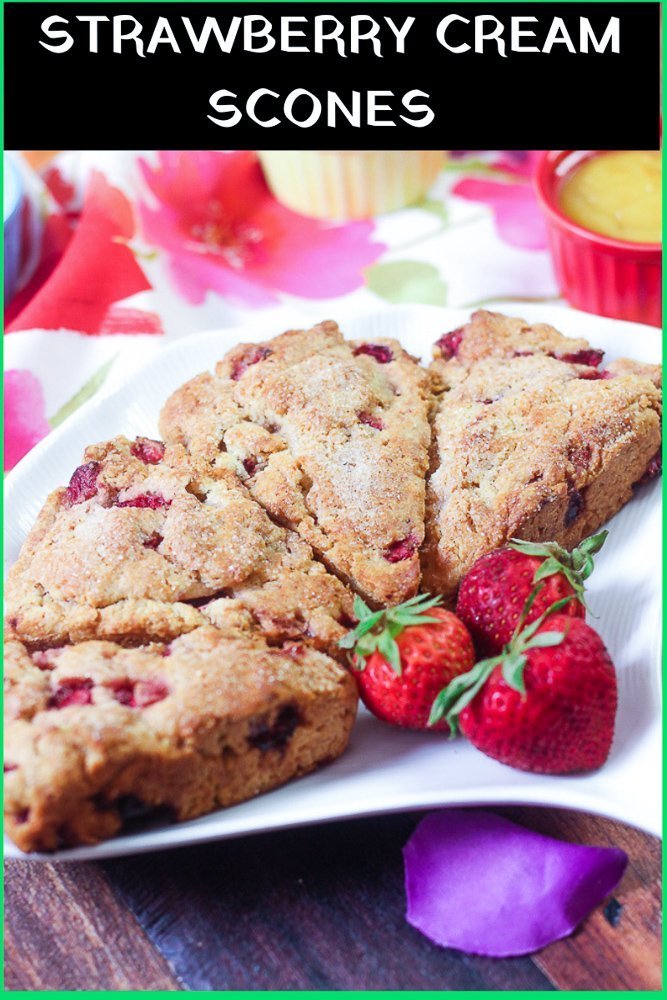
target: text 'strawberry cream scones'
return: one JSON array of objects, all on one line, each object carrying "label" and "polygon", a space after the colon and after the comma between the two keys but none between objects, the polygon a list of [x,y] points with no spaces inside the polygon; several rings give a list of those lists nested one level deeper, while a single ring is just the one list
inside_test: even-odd
[{"label": "text 'strawberry cream scones'", "polygon": [[71,845],[92,844],[119,832],[128,818],[157,809],[180,821],[247,799],[336,758],[345,749],[356,712],[356,685],[350,674],[330,657],[297,643],[271,648],[259,633],[227,625],[224,631],[205,625],[165,644],[156,643],[129,649],[108,641],[89,641],[56,650],[31,652],[14,638],[6,642],[5,753],[5,823],[8,834],[21,849],[50,851]]},{"label": "text 'strawberry cream scones'", "polygon": [[514,536],[537,541],[554,540],[571,549],[611,517],[632,495],[633,487],[659,470],[661,396],[659,367],[620,360],[601,371],[602,354],[583,340],[570,340],[550,327],[478,311],[467,325],[439,339],[432,368],[438,401],[435,416],[431,471],[427,491],[427,533],[422,555],[424,589],[453,595],[462,577],[477,558]]},{"label": "text 'strawberry cream scones'", "polygon": [[341,582],[313,559],[311,549],[298,535],[274,524],[230,468],[191,458],[182,447],[140,438],[133,442],[120,438],[88,448],[68,487],[56,490],[49,497],[9,574],[6,590],[6,611],[9,631],[32,650],[95,639],[114,640],[124,645],[167,640],[199,626],[213,623],[231,607],[250,620],[272,644],[300,638],[316,648],[340,657],[337,643],[349,626],[353,599]]},{"label": "text 'strawberry cream scones'", "polygon": [[395,604],[416,593],[420,579],[418,551],[424,538],[424,497],[430,435],[428,416],[431,399],[429,374],[394,340],[346,341],[335,323],[327,321],[309,330],[289,331],[263,344],[241,345],[229,352],[212,373],[200,375],[171,396],[162,413],[161,430],[166,439],[183,445],[194,455],[217,465],[232,459],[250,491],[275,520],[296,531],[338,575],[374,604]]}]

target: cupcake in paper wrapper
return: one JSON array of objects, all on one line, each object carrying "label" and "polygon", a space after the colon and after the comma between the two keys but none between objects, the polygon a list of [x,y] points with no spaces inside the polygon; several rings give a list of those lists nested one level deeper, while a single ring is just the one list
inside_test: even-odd
[{"label": "cupcake in paper wrapper", "polygon": [[363,219],[412,204],[424,196],[442,169],[445,159],[445,151],[259,151],[259,156],[272,191],[277,199],[291,209],[302,214],[323,219],[340,220]]}]

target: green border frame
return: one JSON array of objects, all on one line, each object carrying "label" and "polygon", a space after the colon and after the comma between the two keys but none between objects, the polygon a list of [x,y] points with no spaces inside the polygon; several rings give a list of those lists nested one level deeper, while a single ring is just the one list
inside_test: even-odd
[{"label": "green border frame", "polygon": [[[404,991],[264,991],[213,990],[188,992],[202,992],[208,995],[250,998],[261,992],[267,997],[278,998],[293,992],[307,998],[329,993],[343,998],[363,996],[367,992],[371,992],[379,998],[407,997],[441,998],[451,992],[467,992],[479,997],[493,998],[500,992],[513,996],[542,996],[547,991],[458,991],[454,990]],[[171,991],[150,990],[146,991],[60,990],[14,991],[4,989],[4,933],[0,937],[0,969],[3,977],[0,989],[6,997],[19,999],[27,993],[35,992],[53,998],[66,997],[71,991],[84,996],[113,997],[120,993],[134,997],[149,996],[169,998],[175,996]],[[578,991],[567,991],[583,997],[600,997],[609,992],[622,997],[651,996],[663,991],[628,991],[584,990]],[[664,573],[667,548],[667,517],[665,513],[665,486],[663,477],[662,496],[663,501],[662,522],[663,533],[662,548],[662,591],[664,595]],[[667,49],[667,23],[664,0],[654,0],[662,14],[662,54],[661,63],[663,72],[666,64],[664,54]],[[0,64],[4,78],[4,14],[5,0],[0,0]],[[667,185],[664,168],[666,159],[663,148],[663,244],[667,233],[664,204]],[[221,4],[252,5],[253,0],[202,0],[212,6]],[[405,0],[370,0],[369,5],[399,3]],[[0,912],[4,919],[4,880],[0,890]],[[4,104],[0,109],[0,129],[2,133],[4,151]],[[663,677],[665,664],[664,651],[667,630],[663,619],[662,637],[663,643]],[[586,0],[611,6],[624,0]],[[663,268],[663,304],[667,294],[667,273]],[[2,390],[3,412],[2,418],[3,442],[0,446],[4,454],[4,381]],[[180,2],[184,0],[141,0],[147,2],[164,4]],[[104,5],[108,0],[87,0],[91,7]],[[663,466],[667,455],[667,441],[662,437]],[[576,4],[582,0],[551,0],[560,4]],[[667,931],[663,920],[663,976],[664,972],[664,949]],[[663,121],[665,116],[666,103],[663,89],[661,108]],[[307,5],[316,0],[291,0],[291,2]],[[0,502],[0,511],[4,527],[4,497]],[[4,193],[4,174],[0,174],[0,193]],[[33,3],[39,0],[10,0],[15,3]],[[663,851],[662,873],[664,882],[666,863]],[[335,0],[339,3],[359,3],[359,0]],[[131,4],[135,0],[113,0],[113,2]],[[444,0],[421,0],[427,3],[442,3]],[[458,3],[473,3],[481,0],[458,0]],[[510,3],[518,0],[493,0],[497,3]],[[665,827],[665,805],[663,797],[663,832]],[[536,5],[550,0],[534,0],[531,9]],[[58,0],[59,3],[73,3],[81,0]],[[665,326],[663,321],[663,355],[665,346]],[[262,0],[267,3],[279,3],[285,0]],[[4,266],[4,240],[0,255]],[[4,532],[0,547],[4,558]],[[4,339],[1,351],[4,373]],[[665,708],[663,703],[663,734],[665,726]],[[665,748],[663,744],[663,772],[665,760]],[[1,301],[4,309],[4,288]],[[663,775],[663,792],[666,783]],[[520,0],[528,5],[529,0]]]}]

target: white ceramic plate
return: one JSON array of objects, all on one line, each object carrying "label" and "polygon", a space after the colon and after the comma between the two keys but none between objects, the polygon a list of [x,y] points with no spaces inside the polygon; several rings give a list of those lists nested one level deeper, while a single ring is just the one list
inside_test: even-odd
[{"label": "white ceramic plate", "polygon": [[[318,772],[248,802],[195,820],[118,837],[93,848],[80,848],[42,857],[46,860],[84,860],[147,851],[328,820],[411,809],[466,805],[525,804],[572,808],[616,818],[659,835],[661,826],[660,599],[660,485],[656,482],[644,488],[611,522],[610,535],[590,583],[590,605],[598,616],[596,623],[617,667],[619,676],[619,708],[615,741],[610,758],[600,772],[576,777],[548,777],[519,772],[490,760],[462,740],[449,741],[436,734],[420,734],[387,727],[361,709],[348,751],[340,760]],[[178,341],[111,396],[89,402],[33,450],[7,478],[7,562],[14,562],[23,540],[49,490],[67,481],[86,444],[119,434],[156,436],[158,412],[167,395],[186,379],[210,367],[229,348],[242,340],[262,340],[278,331],[256,328],[251,332],[236,328],[204,333]],[[582,336],[607,352],[607,361],[624,354],[653,363],[660,360],[660,335],[653,328],[602,319],[560,307],[503,304],[503,312],[549,322],[571,336]],[[428,360],[434,339],[465,321],[468,312],[424,307],[397,307],[340,321],[349,337],[394,336],[413,354]],[[6,844],[7,856],[23,856],[12,844]]]}]

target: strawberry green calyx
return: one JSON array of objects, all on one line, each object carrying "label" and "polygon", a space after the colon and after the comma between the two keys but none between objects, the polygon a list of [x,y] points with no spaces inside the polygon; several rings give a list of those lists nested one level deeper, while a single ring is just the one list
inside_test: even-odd
[{"label": "strawberry green calyx", "polygon": [[432,705],[428,725],[433,726],[444,718],[450,729],[450,739],[458,734],[458,717],[465,707],[471,702],[486,683],[496,667],[500,666],[505,682],[524,696],[526,692],[523,676],[529,650],[559,645],[565,637],[564,632],[544,632],[535,634],[547,617],[559,611],[571,600],[576,598],[572,595],[555,602],[535,621],[523,628],[523,623],[540,589],[538,584],[528,599],[514,635],[501,654],[478,662],[471,670],[454,678],[437,696]]},{"label": "strawberry green calyx", "polygon": [[537,543],[514,539],[510,540],[509,547],[523,554],[544,559],[544,561],[536,571],[533,582],[536,584],[552,575],[560,573],[568,580],[581,604],[586,607],[584,582],[589,578],[594,568],[593,556],[600,551],[608,535],[608,531],[604,530],[587,538],[576,548],[570,552],[555,542]]},{"label": "strawberry green calyx", "polygon": [[434,623],[439,620],[425,613],[440,604],[443,599],[439,596],[432,597],[428,594],[421,594],[414,597],[397,606],[373,612],[360,597],[356,596],[354,600],[354,613],[358,621],[357,626],[340,640],[338,644],[342,648],[352,650],[350,657],[353,667],[359,671],[365,668],[367,658],[377,650],[398,675],[401,675],[400,651],[395,639],[409,626]]}]

